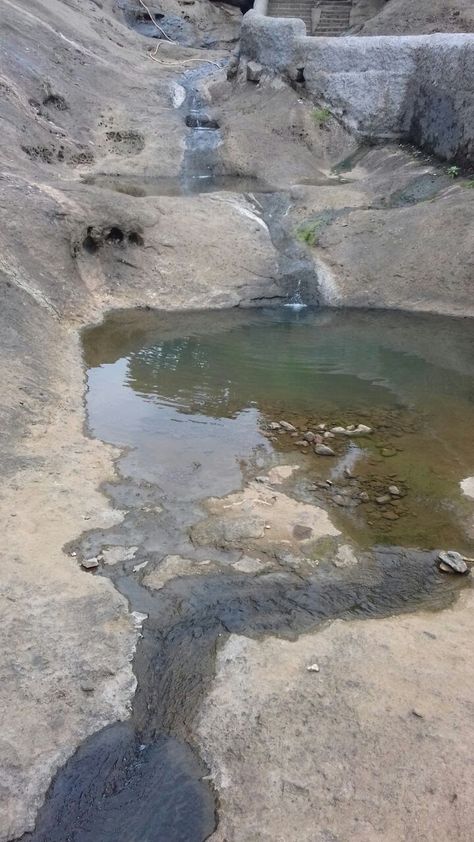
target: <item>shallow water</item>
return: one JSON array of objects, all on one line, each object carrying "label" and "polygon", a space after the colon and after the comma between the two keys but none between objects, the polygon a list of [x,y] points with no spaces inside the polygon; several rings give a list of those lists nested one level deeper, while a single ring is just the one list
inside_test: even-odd
[{"label": "shallow water", "polygon": [[[145,198],[151,196],[182,196],[216,192],[229,192],[240,193],[253,192],[262,193],[271,192],[274,188],[259,179],[231,174],[215,174],[211,167],[206,168],[200,160],[198,173],[188,172],[176,177],[154,177],[123,175],[100,174],[86,177],[85,182],[99,187],[132,196],[136,198]],[[209,152],[208,138],[203,138],[207,129],[199,130],[194,133],[199,136],[199,142],[213,160],[215,146]]]},{"label": "shallow water", "polygon": [[[350,484],[342,468],[350,464],[359,490],[367,490],[372,502],[343,509],[327,497],[333,516],[364,546],[381,543],[430,548],[447,545],[469,550],[473,505],[461,493],[459,481],[474,473],[474,336],[469,321],[423,316],[353,311],[284,310],[215,312],[179,315],[138,312],[112,315],[103,325],[85,334],[86,361],[89,367],[88,411],[91,430],[100,438],[132,448],[124,462],[126,471],[158,484],[167,494],[189,500],[224,494],[240,487],[244,478],[260,473],[279,460],[296,461],[302,466],[294,485],[294,492],[308,499],[308,482],[331,478],[340,491]],[[287,433],[269,437],[268,422],[284,418],[301,430],[315,428],[319,422],[334,425],[363,422],[374,428],[374,435],[360,439],[330,440],[338,455],[336,459],[316,457],[310,447],[304,452]],[[386,510],[374,502],[393,483],[403,489],[403,496]]]}]

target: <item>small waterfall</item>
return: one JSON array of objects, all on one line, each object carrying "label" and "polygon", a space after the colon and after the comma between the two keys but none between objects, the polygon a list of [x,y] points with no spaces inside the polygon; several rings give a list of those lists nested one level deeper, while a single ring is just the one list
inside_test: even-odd
[{"label": "small waterfall", "polygon": [[290,297],[288,301],[284,306],[293,310],[297,311],[305,308],[308,306],[303,300],[301,292],[301,279],[298,279],[296,287],[294,291]]},{"label": "small waterfall", "polygon": [[201,192],[200,181],[205,180],[212,182],[217,173],[219,165],[218,149],[222,142],[222,137],[218,122],[213,116],[208,114],[207,105],[203,100],[198,87],[199,81],[213,71],[208,65],[187,73],[182,80],[182,85],[187,93],[181,107],[185,115],[185,121],[188,131],[186,138],[185,152],[180,179],[185,193]]}]

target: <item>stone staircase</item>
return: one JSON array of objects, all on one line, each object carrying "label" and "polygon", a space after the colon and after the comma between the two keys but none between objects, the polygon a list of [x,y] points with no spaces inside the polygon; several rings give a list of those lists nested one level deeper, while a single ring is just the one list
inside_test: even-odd
[{"label": "stone staircase", "polygon": [[269,0],[267,15],[275,17],[292,18],[298,18],[302,19],[306,26],[307,33],[311,35],[312,26],[311,13],[315,4],[315,0]]},{"label": "stone staircase", "polygon": [[352,6],[352,0],[325,0],[319,7],[320,13],[320,17],[315,29],[312,34],[316,36],[332,37],[344,34],[350,28],[350,18]]},{"label": "stone staircase", "polygon": [[[319,36],[338,36],[343,34],[350,28],[350,18],[352,6],[352,0],[325,0],[318,4],[313,0],[269,0],[267,15],[275,17],[298,18],[302,19],[306,26],[307,33]],[[312,9],[321,13],[315,31],[312,33]]]}]

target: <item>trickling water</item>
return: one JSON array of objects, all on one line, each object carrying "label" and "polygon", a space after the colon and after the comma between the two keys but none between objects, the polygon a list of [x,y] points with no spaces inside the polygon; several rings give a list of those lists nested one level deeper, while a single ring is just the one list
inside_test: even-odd
[{"label": "trickling water", "polygon": [[185,150],[180,179],[182,184],[184,193],[197,193],[196,182],[204,180],[211,182],[217,175],[222,174],[218,153],[219,148],[222,144],[222,137],[217,119],[208,113],[208,108],[199,89],[199,82],[211,72],[209,65],[205,65],[185,74],[181,82],[186,92],[185,98],[181,108],[188,130],[185,140]]},{"label": "trickling water", "polygon": [[297,282],[296,289],[291,295],[288,302],[284,306],[293,310],[298,311],[307,307],[308,306],[303,300],[301,288],[302,286],[300,277]]}]

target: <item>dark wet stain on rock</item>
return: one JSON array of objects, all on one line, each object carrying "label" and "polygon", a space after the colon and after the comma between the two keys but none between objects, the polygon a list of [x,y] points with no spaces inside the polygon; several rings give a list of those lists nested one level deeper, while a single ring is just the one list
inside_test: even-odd
[{"label": "dark wet stain on rock", "polygon": [[[460,578],[444,579],[433,563],[433,554],[389,549],[375,552],[367,567],[350,576],[323,568],[307,579],[293,574],[275,573],[257,576],[236,574],[175,579],[154,595],[135,582],[135,608],[149,610],[134,662],[138,685],[130,721],[105,728],[85,742],[55,778],[39,815],[35,832],[22,836],[22,842],[118,842],[203,842],[215,827],[216,805],[205,767],[191,747],[193,721],[213,677],[216,649],[229,633],[259,636],[271,633],[290,637],[315,629],[321,622],[338,617],[355,618],[384,616],[421,607],[438,609],[452,602],[459,590]],[[120,576],[114,583],[120,587]]]}]

